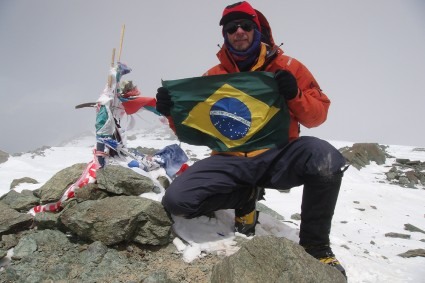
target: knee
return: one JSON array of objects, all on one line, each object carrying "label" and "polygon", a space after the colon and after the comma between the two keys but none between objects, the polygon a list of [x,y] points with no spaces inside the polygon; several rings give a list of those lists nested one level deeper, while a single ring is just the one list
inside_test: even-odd
[{"label": "knee", "polygon": [[309,142],[310,157],[308,161],[307,168],[307,174],[313,175],[317,175],[326,176],[335,174],[341,172],[341,168],[345,166],[346,162],[345,158],[343,156],[336,148],[326,141],[315,138]]},{"label": "knee", "polygon": [[165,194],[162,199],[162,204],[167,212],[177,216],[187,217],[194,213],[194,209],[192,209],[190,203],[187,202],[187,198],[180,193],[176,192],[169,187],[166,191]]}]

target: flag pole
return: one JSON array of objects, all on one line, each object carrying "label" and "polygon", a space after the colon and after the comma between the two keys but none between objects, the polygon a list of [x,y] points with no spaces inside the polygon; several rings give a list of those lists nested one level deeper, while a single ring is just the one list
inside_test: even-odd
[{"label": "flag pole", "polygon": [[[113,48],[112,51],[111,66],[111,68],[113,68],[115,63],[115,48]],[[112,74],[109,74],[108,79],[108,87],[111,88],[112,84]]]},{"label": "flag pole", "polygon": [[122,50],[123,41],[124,37],[125,27],[125,23],[122,27],[121,34],[120,45],[118,57],[118,61],[116,62],[120,62]]},{"label": "flag pole", "polygon": [[[121,32],[120,45],[118,56],[118,58],[117,62],[121,62],[120,61],[122,50],[123,41],[124,37],[125,25],[123,25],[122,28]],[[115,54],[116,50],[114,47],[112,51],[111,68],[114,68],[115,62]],[[110,74],[108,78],[108,87],[110,88],[112,85],[112,75]]]}]

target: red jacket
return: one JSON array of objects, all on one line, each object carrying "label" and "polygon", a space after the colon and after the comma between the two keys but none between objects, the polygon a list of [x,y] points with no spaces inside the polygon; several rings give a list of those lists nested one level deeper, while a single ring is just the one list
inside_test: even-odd
[{"label": "red jacket", "polygon": [[[326,119],[330,101],[327,96],[323,93],[315,79],[308,69],[300,62],[293,58],[285,55],[282,50],[274,43],[270,27],[265,17],[258,11],[257,12],[262,28],[263,35],[266,32],[269,36],[267,44],[262,43],[262,51],[257,62],[251,71],[262,71],[275,72],[280,69],[287,70],[291,72],[297,80],[298,86],[300,90],[297,96],[287,102],[291,117],[289,132],[289,139],[292,140],[299,137],[299,124],[309,128],[315,127],[321,125]],[[239,72],[238,68],[225,45],[224,45],[217,54],[220,63],[207,71],[204,75],[215,75]]]}]

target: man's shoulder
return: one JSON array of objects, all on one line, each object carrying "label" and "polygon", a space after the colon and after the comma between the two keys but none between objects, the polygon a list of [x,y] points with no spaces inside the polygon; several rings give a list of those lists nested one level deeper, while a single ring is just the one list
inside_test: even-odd
[{"label": "man's shoulder", "polygon": [[222,64],[218,64],[211,68],[202,75],[204,76],[208,76],[215,75],[226,74],[228,73]]},{"label": "man's shoulder", "polygon": [[277,57],[277,60],[284,62],[289,65],[292,63],[296,63],[295,62],[299,63],[299,61],[295,58],[291,56],[286,54],[281,50],[280,51]]},{"label": "man's shoulder", "polygon": [[284,53],[280,48],[275,57],[272,61],[272,68],[287,69],[295,70],[299,68],[304,68],[304,65],[297,59]]}]

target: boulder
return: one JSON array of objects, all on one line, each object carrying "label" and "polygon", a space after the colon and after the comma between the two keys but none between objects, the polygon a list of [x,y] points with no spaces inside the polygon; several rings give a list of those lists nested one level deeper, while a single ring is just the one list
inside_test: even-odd
[{"label": "boulder", "polygon": [[21,213],[11,208],[7,205],[1,202],[0,203],[0,235],[10,234],[25,230],[31,226],[33,222],[33,217],[26,213]]},{"label": "boulder", "polygon": [[370,164],[371,160],[375,162],[379,165],[385,164],[386,160],[386,155],[385,151],[379,144],[375,143],[355,143],[352,147],[340,149],[340,150],[343,155],[352,166],[359,170],[363,167]]},{"label": "boulder", "polygon": [[24,190],[20,193],[15,191],[16,190],[11,190],[0,198],[0,202],[2,202],[6,204],[11,208],[16,210],[20,212],[27,212],[33,207],[39,204],[39,198],[35,197],[32,191],[28,190]]},{"label": "boulder", "polygon": [[141,197],[131,196],[116,196],[98,200],[90,200],[79,203],[72,206],[67,206],[61,214],[60,221],[69,229],[80,237],[94,241],[100,241],[106,245],[111,245],[126,241],[135,241],[142,244],[161,245],[168,243],[170,241],[171,227],[172,223],[170,219],[162,206],[159,202]]},{"label": "boulder", "polygon": [[36,231],[22,237],[14,250],[14,254],[12,257],[14,264],[9,266],[4,271],[0,273],[0,282],[141,282],[143,277],[143,272],[146,268],[146,263],[122,256],[117,250],[110,249],[100,242],[94,242],[88,245],[83,249],[76,248],[76,244],[72,243],[68,236],[58,231],[48,230]]},{"label": "boulder", "polygon": [[109,196],[107,192],[100,190],[97,184],[91,183],[92,184],[88,184],[80,189],[76,190],[75,191],[75,199],[79,202],[85,201],[88,200],[96,200],[105,198]]},{"label": "boulder", "polygon": [[346,283],[345,277],[336,269],[328,265],[322,263],[305,252],[303,248],[297,244],[284,238],[280,238],[273,236],[256,236],[250,241],[243,243],[238,252],[224,259],[213,267],[211,278],[211,282],[217,283],[238,282],[295,282],[299,283],[306,282],[337,282]]},{"label": "boulder", "polygon": [[110,165],[101,169],[96,172],[97,183],[100,189],[113,194],[118,195],[129,195],[137,196],[143,193],[150,192],[154,191],[155,187],[156,187],[153,181],[148,177],[142,175],[136,172],[131,169],[116,165]]},{"label": "boulder", "polygon": [[58,230],[56,229],[64,230],[59,219],[60,214],[59,213],[45,212],[40,212],[34,215],[34,223],[38,230],[43,230],[47,229],[52,230]]},{"label": "boulder", "polygon": [[58,172],[40,188],[39,195],[40,193],[40,201],[44,204],[58,201],[63,195],[66,190],[71,184],[75,183],[82,174],[84,170],[87,165],[83,163],[79,163],[73,165]]},{"label": "boulder", "polygon": [[3,163],[4,163],[8,160],[10,155],[6,152],[0,150],[0,164]]},{"label": "boulder", "polygon": [[398,255],[401,257],[407,258],[416,257],[425,257],[425,249],[416,249],[412,250],[409,250],[406,252]]},{"label": "boulder", "polygon": [[32,178],[28,177],[22,177],[24,178],[15,179],[11,182],[10,189],[13,189],[19,185],[23,183],[37,184],[38,182],[38,181]]}]

